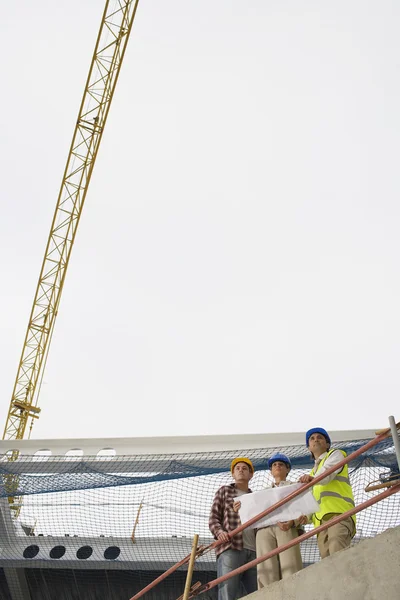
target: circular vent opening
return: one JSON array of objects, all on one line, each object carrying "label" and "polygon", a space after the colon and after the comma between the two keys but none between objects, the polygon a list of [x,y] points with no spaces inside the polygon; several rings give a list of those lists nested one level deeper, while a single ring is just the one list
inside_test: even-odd
[{"label": "circular vent opening", "polygon": [[80,548],[79,548],[76,554],[77,558],[82,560],[85,559],[89,558],[92,554],[93,553],[93,549],[89,546],[84,546]]},{"label": "circular vent opening", "polygon": [[51,559],[58,559],[65,555],[66,549],[64,546],[56,546],[51,549],[49,554]]},{"label": "circular vent opening", "polygon": [[27,559],[31,559],[35,557],[36,557],[39,552],[39,547],[36,545],[29,545],[23,552],[23,557]]},{"label": "circular vent opening", "polygon": [[110,546],[112,547],[108,547],[104,552],[104,558],[108,560],[115,560],[120,554],[120,548],[115,546]]}]

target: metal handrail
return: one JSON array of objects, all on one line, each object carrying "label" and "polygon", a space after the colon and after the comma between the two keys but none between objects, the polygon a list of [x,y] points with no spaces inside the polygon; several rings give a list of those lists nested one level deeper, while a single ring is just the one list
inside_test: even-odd
[{"label": "metal handrail", "polygon": [[[313,478],[310,482],[306,483],[296,490],[287,495],[287,496],[227,534],[231,538],[282,506],[339,469],[391,435],[391,428],[386,428],[378,433],[378,435],[352,453],[342,459],[340,462],[329,468],[320,475]],[[138,600],[176,570],[189,562],[191,554],[189,554],[180,561],[167,570],[140,591],[130,598],[130,600]],[[227,543],[224,541],[217,540],[207,546],[200,546],[197,551],[196,556],[197,558],[209,552],[222,544]],[[397,487],[392,487],[392,492],[397,491]],[[400,428],[400,423],[396,423],[396,428]]]},{"label": "metal handrail", "polygon": [[346,519],[384,499],[395,493],[400,492],[400,481],[396,485],[360,504],[358,506],[327,521],[321,525],[301,535],[287,543],[273,550],[218,578],[201,586],[194,585],[188,597],[188,600],[206,592],[234,576],[238,575],[266,560],[298,544]]}]

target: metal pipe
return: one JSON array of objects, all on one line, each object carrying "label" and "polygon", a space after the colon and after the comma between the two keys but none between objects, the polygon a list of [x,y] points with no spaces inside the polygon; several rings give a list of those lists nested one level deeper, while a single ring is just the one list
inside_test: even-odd
[{"label": "metal pipe", "polygon": [[194,590],[189,597],[189,600],[215,587],[221,583],[232,577],[240,574],[262,562],[288,549],[342,521],[342,520],[355,514],[395,493],[400,491],[400,482],[398,484],[373,497],[354,508],[333,518],[322,525],[309,531],[302,535],[292,540],[286,544],[275,549],[262,556],[257,558],[234,570]]},{"label": "metal pipe", "polygon": [[[315,478],[310,482],[305,484],[298,489],[289,494],[284,498],[232,531],[227,535],[231,538],[259,520],[299,495],[352,460],[356,458],[388,437],[392,431],[388,428],[378,433],[377,436],[346,457],[337,464],[328,469],[323,473]],[[158,577],[131,598],[129,600],[138,600],[167,577],[190,560],[190,554],[189,554]],[[197,558],[214,549],[225,542],[217,540],[208,546],[200,546],[197,552]]]},{"label": "metal pipe", "polygon": [[389,416],[389,420],[390,428],[393,440],[395,451],[397,461],[397,465],[400,472],[400,441],[399,436],[397,431],[397,427],[395,421],[394,416]]},{"label": "metal pipe", "polygon": [[192,550],[189,563],[188,568],[184,592],[182,600],[188,600],[191,588],[192,577],[193,573],[196,556],[199,535],[195,533],[193,540]]}]

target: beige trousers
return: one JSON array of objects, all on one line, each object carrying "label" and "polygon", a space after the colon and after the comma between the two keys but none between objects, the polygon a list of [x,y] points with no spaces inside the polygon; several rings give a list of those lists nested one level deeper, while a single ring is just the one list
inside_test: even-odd
[{"label": "beige trousers", "polygon": [[[258,564],[257,567],[257,575],[258,589],[261,589],[276,581],[288,577],[302,569],[302,560],[300,550],[300,546],[297,545],[289,549]],[[257,530],[256,541],[257,558],[280,546],[287,543],[298,536],[298,530],[293,527],[287,531],[283,531],[276,525]]]},{"label": "beige trousers", "polygon": [[[333,554],[338,551],[350,546],[351,540],[355,531],[355,526],[353,518],[349,517],[337,524],[318,534],[317,537],[319,551],[322,559]],[[337,515],[332,515],[332,517]]]}]

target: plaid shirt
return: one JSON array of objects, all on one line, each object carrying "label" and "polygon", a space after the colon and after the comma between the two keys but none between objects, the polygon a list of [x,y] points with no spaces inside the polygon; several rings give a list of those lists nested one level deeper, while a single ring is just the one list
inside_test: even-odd
[{"label": "plaid shirt", "polygon": [[[223,486],[217,491],[211,508],[209,520],[209,528],[215,539],[218,539],[218,533],[224,531],[229,533],[241,525],[239,514],[233,510],[233,504],[234,500],[237,495],[237,491],[234,483],[229,485]],[[231,538],[232,540],[221,545],[214,549],[217,556],[227,549],[243,550],[243,538],[242,531]],[[252,492],[249,488],[249,493]]]}]

